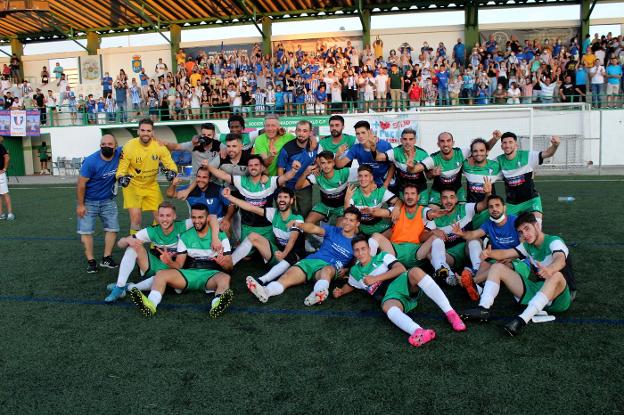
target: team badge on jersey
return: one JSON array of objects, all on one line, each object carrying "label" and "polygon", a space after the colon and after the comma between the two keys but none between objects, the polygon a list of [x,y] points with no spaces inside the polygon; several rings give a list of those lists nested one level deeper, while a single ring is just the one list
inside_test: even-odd
[{"label": "team badge on jersey", "polygon": [[154,160],[155,161],[159,159],[159,156],[157,154],[153,154],[151,157],[153,161]]}]

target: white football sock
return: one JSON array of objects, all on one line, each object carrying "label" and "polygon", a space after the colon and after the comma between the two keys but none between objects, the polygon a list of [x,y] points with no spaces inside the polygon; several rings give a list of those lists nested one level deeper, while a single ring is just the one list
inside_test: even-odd
[{"label": "white football sock", "polygon": [[162,299],[162,295],[159,291],[153,290],[152,290],[149,295],[148,298],[155,306],[158,306]]},{"label": "white football sock", "polygon": [[284,273],[287,271],[290,266],[289,261],[283,260],[277,264],[270,269],[266,274],[259,278],[259,279],[264,285],[280,277]]},{"label": "white football sock", "polygon": [[128,289],[136,288],[141,291],[148,291],[150,290],[154,280],[154,277],[150,277],[146,279],[135,284],[130,284],[128,285]]},{"label": "white football sock", "polygon": [[480,240],[469,240],[468,243],[469,256],[472,264],[472,269],[476,271],[480,268],[481,262],[480,255],[482,251],[482,246]]},{"label": "white football sock", "polygon": [[493,281],[487,280],[485,283],[483,291],[480,298],[479,306],[489,309],[492,305],[495,299],[498,294],[500,288],[499,284]]},{"label": "white football sock", "polygon": [[421,327],[402,311],[398,307],[394,306],[388,310],[387,315],[390,321],[402,330],[406,332],[407,334],[412,335],[415,331]]},{"label": "white football sock", "polygon": [[434,269],[437,270],[445,265],[446,259],[446,251],[444,241],[438,238],[435,238],[432,243],[431,248],[431,263]]},{"label": "white football sock", "polygon": [[277,281],[273,281],[266,286],[265,289],[266,292],[269,297],[274,296],[280,295],[284,292],[284,288],[282,284]]},{"label": "white football sock", "polygon": [[117,287],[123,288],[126,284],[131,273],[136,265],[137,255],[136,251],[132,247],[127,247],[125,252],[120,262],[119,267],[119,271],[118,278],[116,283]]},{"label": "white football sock", "polygon": [[546,306],[550,301],[546,295],[540,291],[529,301],[529,302],[526,308],[519,316],[521,318],[527,323],[531,320],[533,316],[534,316]]},{"label": "white football sock", "polygon": [[235,266],[239,261],[248,256],[251,251],[253,247],[251,241],[246,237],[239,245],[232,254],[232,261]]},{"label": "white football sock", "polygon": [[375,256],[376,255],[379,248],[379,243],[372,237],[368,239],[368,241],[370,249],[371,256]]},{"label": "white football sock", "polygon": [[449,311],[453,310],[448,299],[440,288],[435,282],[429,275],[425,275],[422,280],[418,284],[419,288],[431,299],[432,299],[445,314]]},{"label": "white football sock", "polygon": [[319,279],[321,280],[316,281],[313,291],[316,293],[321,292],[319,291],[327,290],[329,287],[329,281],[323,279]]}]

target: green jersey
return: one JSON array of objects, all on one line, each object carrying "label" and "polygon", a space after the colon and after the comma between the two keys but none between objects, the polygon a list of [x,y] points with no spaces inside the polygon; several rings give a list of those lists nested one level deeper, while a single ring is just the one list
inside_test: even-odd
[{"label": "green jersey", "polygon": [[[369,195],[365,195],[359,186],[355,191],[352,198],[349,202],[349,205],[356,207],[361,211],[364,208],[378,208],[395,198],[395,195],[384,187],[375,188]],[[369,214],[362,214],[360,223],[366,225],[371,225],[380,222],[383,218],[375,217]]]},{"label": "green jersey", "polygon": [[[385,152],[387,160],[395,164],[395,176],[399,189],[401,189],[407,184],[415,184],[419,192],[421,192],[427,189],[427,181],[424,172],[412,173],[408,171],[407,160],[403,145],[400,145]],[[426,151],[416,145],[413,161],[415,165],[426,159],[429,155]]]},{"label": "green jersey", "polygon": [[540,195],[535,190],[533,177],[535,168],[543,163],[542,153],[537,151],[517,150],[515,157],[512,159],[508,159],[505,154],[499,155],[496,160],[499,162],[504,180],[507,198],[507,202],[513,204],[518,204],[530,200]]},{"label": "green jersey", "polygon": [[161,255],[157,248],[162,250],[164,249],[172,253],[176,252],[179,236],[187,230],[193,227],[192,221],[188,219],[185,221],[173,221],[172,231],[168,234],[164,233],[160,225],[154,225],[143,229],[137,232],[134,236],[137,239],[143,242],[151,243],[150,248],[150,253],[157,257]]},{"label": "green jersey", "polygon": [[[247,150],[251,149],[254,145],[255,141],[258,136],[258,132],[257,131],[253,131],[249,133],[241,133],[243,148],[243,150]],[[226,143],[227,133],[223,133],[218,136],[220,141],[224,146]]]},{"label": "green jersey", "polygon": [[[290,238],[291,231],[297,231],[301,233],[303,232],[298,228],[294,227],[288,227],[289,222],[304,223],[304,220],[302,216],[290,212],[289,216],[284,220],[278,209],[269,207],[264,209],[264,216],[272,225],[274,235],[281,249],[285,248]],[[296,240],[303,242],[303,238],[300,237]]]},{"label": "green jersey", "polygon": [[[467,158],[463,163],[463,174],[466,179],[467,187],[467,201],[475,203],[482,201],[485,197],[485,194],[483,190],[484,178],[488,177],[492,184],[501,179],[502,175],[499,162],[488,159],[487,158],[485,166],[479,166],[471,164]],[[492,194],[496,194],[493,186],[492,188]]]},{"label": "green jersey", "polygon": [[353,182],[357,180],[357,169],[343,168],[341,169],[334,169],[332,178],[328,178],[322,173],[317,176],[313,174],[308,175],[306,179],[311,185],[318,184],[319,188],[321,201],[327,206],[332,207],[340,207],[344,206],[344,199],[347,187],[349,182]]},{"label": "green jersey", "polygon": [[385,252],[379,252],[377,255],[373,256],[369,262],[365,265],[361,264],[359,261],[351,268],[348,280],[348,284],[357,289],[363,290],[376,298],[380,299],[385,295],[385,291],[390,281],[378,282],[372,285],[366,285],[363,279],[367,276],[376,276],[386,272],[398,261],[397,258],[390,254]]},{"label": "green jersey", "polygon": [[[177,254],[186,254],[187,256],[185,261],[184,268],[195,268],[202,269],[223,270],[215,261],[219,253],[212,250],[212,231],[209,227],[205,237],[201,238],[195,228],[192,228],[180,235],[177,245]],[[228,255],[232,252],[229,241],[225,233],[219,232],[218,236],[223,247],[223,254]]]},{"label": "green jersey", "polygon": [[435,167],[441,167],[441,174],[433,178],[432,189],[440,193],[442,189],[450,187],[456,190],[461,187],[463,161],[470,155],[470,148],[453,148],[451,158],[448,160],[445,159],[440,151],[435,152],[421,162],[429,171]]},{"label": "green jersey", "polygon": [[[288,142],[296,138],[294,135],[289,133],[285,133],[285,134],[277,138],[274,144],[275,152],[275,156],[270,164],[267,169],[269,175],[273,176],[277,175],[277,166],[278,156],[283,146]],[[258,136],[254,144],[254,153],[257,154],[267,156],[271,154],[270,141],[266,134],[261,134],[263,135]]]},{"label": "green jersey", "polygon": [[446,248],[459,244],[465,240],[451,231],[454,223],[458,222],[461,230],[470,230],[470,227],[472,220],[476,213],[476,203],[458,203],[452,213],[440,217],[426,223],[426,228],[431,230],[435,229],[439,229],[443,231],[447,238],[445,244]]},{"label": "green jersey", "polygon": [[543,243],[539,247],[535,245],[524,242],[518,245],[515,249],[521,256],[528,259],[535,274],[541,266],[548,266],[553,263],[554,259],[553,257],[556,252],[560,252],[564,254],[566,261],[565,267],[561,271],[565,278],[571,290],[575,290],[576,287],[572,271],[571,263],[569,259],[569,249],[563,240],[557,236],[545,234]]},{"label": "green jersey", "polygon": [[338,150],[341,146],[346,145],[348,150],[356,141],[356,137],[348,134],[342,134],[342,138],[337,144],[332,141],[333,137],[330,135],[323,138],[319,141],[319,147],[318,152],[326,151],[330,151],[335,155],[337,154]]},{"label": "green jersey", "polygon": [[[232,183],[236,189],[235,196],[242,199],[255,206],[263,208],[268,204],[271,205],[271,198],[278,186],[278,181],[276,176],[269,177],[267,183],[262,183],[264,176],[257,183],[252,180],[251,175],[240,176],[232,175]],[[263,217],[247,211],[241,211],[241,223],[247,225],[257,227],[262,227],[271,225],[272,224]]]}]

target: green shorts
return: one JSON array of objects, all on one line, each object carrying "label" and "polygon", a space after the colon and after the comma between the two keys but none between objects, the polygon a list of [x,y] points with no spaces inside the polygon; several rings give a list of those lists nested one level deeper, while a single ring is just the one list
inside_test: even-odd
[{"label": "green shorts", "polygon": [[334,266],[320,259],[307,259],[307,258],[299,261],[293,265],[299,268],[304,272],[307,281],[313,280],[316,273],[323,268],[327,266]]},{"label": "green shorts", "polygon": [[421,245],[422,244],[410,243],[392,243],[393,248],[394,248],[397,260],[402,264],[408,269],[418,266],[422,265],[424,262],[417,259],[416,256],[417,252]]},{"label": "green shorts", "polygon": [[221,271],[209,269],[178,269],[178,271],[186,281],[186,287],[182,290],[185,291],[197,290],[204,291],[207,283],[213,276]]},{"label": "green shorts", "polygon": [[[240,238],[241,242],[251,233],[254,232],[262,236],[269,241],[274,240],[274,235],[272,226],[255,227],[243,224],[241,226],[241,234]],[[252,248],[250,254],[254,252],[256,248]]]},{"label": "green shorts", "polygon": [[480,228],[482,224],[486,222],[489,218],[489,212],[487,209],[479,213],[476,213],[472,220],[472,228],[476,230]]},{"label": "green shorts", "polygon": [[343,216],[344,212],[344,207],[341,206],[337,207],[330,207],[320,201],[313,206],[312,211],[316,212],[322,215],[329,220],[332,217],[337,218]]},{"label": "green shorts", "polygon": [[454,258],[454,263],[453,268],[457,270],[462,270],[466,260],[466,255],[465,251],[466,247],[466,242],[462,242],[458,244],[446,249],[447,254]]},{"label": "green shorts", "polygon": [[367,236],[371,236],[374,233],[382,233],[389,229],[391,225],[389,222],[383,220],[371,225],[360,224],[359,229],[360,232]]},{"label": "green shorts", "polygon": [[403,272],[390,283],[382,300],[382,304],[389,300],[397,300],[402,304],[404,313],[408,313],[416,308],[418,304],[418,298],[420,294],[420,289],[417,294],[415,293],[411,293],[409,289],[409,281],[407,272]]},{"label": "green shorts", "polygon": [[542,213],[543,211],[541,198],[542,197],[538,196],[522,203],[516,204],[507,203],[507,214],[517,215],[521,213],[528,212],[537,212]]},{"label": "green shorts", "polygon": [[158,271],[163,270],[169,269],[170,268],[159,259],[159,258],[148,252],[148,268],[143,277],[146,278],[153,277]]},{"label": "green shorts", "polygon": [[[524,292],[519,301],[520,304],[527,305],[532,298],[540,291],[544,283],[543,279],[533,273],[529,265],[523,261],[514,261],[513,265],[515,272],[519,274],[523,283]],[[562,312],[567,310],[571,304],[571,297],[569,288],[566,284],[565,290],[561,293],[547,305],[544,309],[549,312]]]},{"label": "green shorts", "polygon": [[[440,192],[436,191],[437,190],[430,189],[429,191],[429,195],[428,204],[434,204],[440,206],[441,206],[441,197]],[[457,190],[457,196],[458,202],[466,202],[466,190],[462,187]]]}]

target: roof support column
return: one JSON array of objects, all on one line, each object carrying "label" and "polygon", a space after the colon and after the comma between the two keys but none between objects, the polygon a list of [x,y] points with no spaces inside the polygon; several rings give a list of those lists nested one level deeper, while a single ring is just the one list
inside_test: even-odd
[{"label": "roof support column", "polygon": [[100,47],[100,37],[97,32],[93,31],[88,31],[86,35],[87,41],[87,51],[89,55],[97,55],[98,51]]},{"label": "roof support column", "polygon": [[261,21],[262,25],[262,36],[263,54],[271,56],[272,54],[272,20],[268,16],[264,16]]},{"label": "roof support column", "polygon": [[[579,44],[583,45],[582,44],[586,36],[590,34],[590,17],[596,4],[596,0],[580,0],[580,29]],[[587,51],[581,51],[581,54],[585,53]]]},{"label": "roof support column", "polygon": [[23,45],[21,41],[17,38],[12,38],[10,42],[12,54],[15,54],[19,60],[19,69],[18,73],[20,82],[24,80],[24,68],[22,60],[23,52]]},{"label": "roof support column", "polygon": [[478,9],[477,0],[467,0],[465,4],[465,13],[464,36],[464,42],[466,50],[466,54],[469,55],[471,53],[472,49],[479,40]]},{"label": "roof support column", "polygon": [[370,9],[364,9],[360,11],[360,17],[362,28],[362,38],[363,48],[371,44],[371,13]]},{"label": "roof support column", "polygon": [[173,24],[169,26],[170,32],[171,54],[171,61],[172,71],[174,74],[177,73],[177,61],[176,54],[180,51],[181,35],[181,25]]}]

